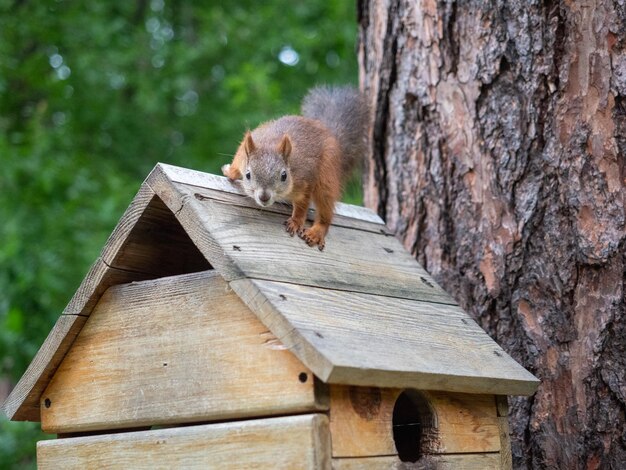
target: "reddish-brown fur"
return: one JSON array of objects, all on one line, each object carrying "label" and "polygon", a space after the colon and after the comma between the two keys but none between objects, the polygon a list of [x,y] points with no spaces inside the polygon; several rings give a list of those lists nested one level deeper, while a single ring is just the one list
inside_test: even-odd
[{"label": "reddish-brown fur", "polygon": [[[286,147],[290,147],[287,163],[291,178],[291,192],[282,196],[293,204],[292,216],[285,223],[287,231],[292,235],[297,234],[311,246],[317,245],[320,250],[324,248],[325,238],[332,220],[335,202],[340,198],[343,181],[347,175],[342,175],[342,158],[339,144],[333,134],[320,121],[298,116],[285,116],[277,120],[266,122],[244,137],[235,155],[232,163],[224,168],[224,173],[230,180],[241,180],[248,167],[252,167],[269,154],[284,152]],[[307,210],[312,199],[316,208],[316,216],[312,228],[304,228]],[[285,134],[289,139],[284,139]]]},{"label": "reddish-brown fur", "polygon": [[[293,203],[293,214],[285,223],[287,231],[292,235],[297,234],[311,246],[317,245],[321,251],[324,247],[325,238],[332,220],[335,202],[340,198],[342,186],[357,160],[365,153],[368,110],[365,101],[358,91],[350,87],[317,87],[309,90],[302,103],[302,116],[285,116],[263,124],[251,132],[247,132],[238,149],[231,164],[222,167],[224,174],[232,180],[240,180],[244,191],[262,206],[269,206],[276,200],[287,200]],[[305,229],[306,214],[312,199],[316,208],[316,215],[312,228]]]}]

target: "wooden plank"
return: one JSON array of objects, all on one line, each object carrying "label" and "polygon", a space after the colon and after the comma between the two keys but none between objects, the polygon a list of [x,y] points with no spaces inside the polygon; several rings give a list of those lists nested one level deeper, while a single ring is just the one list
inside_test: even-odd
[{"label": "wooden plank", "polygon": [[317,394],[313,376],[256,318],[215,271],[210,271],[111,287],[103,296],[42,396],[42,429],[50,434],[215,420],[305,412],[328,408],[328,402]]},{"label": "wooden plank", "polygon": [[[154,171],[159,171],[171,181],[185,184],[234,194],[245,195],[239,185],[230,183],[225,177],[197,171],[162,163],[158,163]],[[335,212],[337,215],[384,225],[384,221],[374,212],[368,208],[352,205],[342,203],[338,203]]]},{"label": "wooden plank", "polygon": [[371,387],[360,387],[333,385],[330,389],[330,427],[333,457],[355,457],[389,455],[395,455],[397,452],[393,437],[392,424],[393,411],[396,400],[402,390],[398,389]]},{"label": "wooden plank", "polygon": [[107,435],[40,441],[37,446],[38,469],[43,470],[52,469],[81,470],[88,468],[127,469],[168,469],[172,468],[197,469],[266,469],[272,468],[324,470],[330,468],[330,450],[327,416],[315,414],[206,425]]},{"label": "wooden plank", "polygon": [[538,381],[499,347],[483,330],[458,307],[454,306],[302,286],[269,281],[244,279],[233,281],[229,284],[272,332],[294,352],[300,360],[325,382],[369,386],[396,387],[492,394],[529,394],[534,392]]},{"label": "wooden plank", "polygon": [[498,453],[483,453],[481,454],[469,454],[425,456],[415,463],[403,463],[397,457],[391,456],[360,458],[333,458],[331,467],[335,470],[385,470],[420,469],[424,470],[428,469],[447,470],[499,470],[499,457]]},{"label": "wooden plank", "polygon": [[[291,237],[284,231],[284,216],[259,209],[238,207],[211,200],[200,201],[187,197],[189,207],[217,245],[220,253],[226,253],[236,266],[236,270],[222,272],[228,281],[244,276],[249,278],[264,279],[352,291],[454,304],[455,302],[406,251],[395,237],[336,226],[332,226],[326,238],[326,247],[323,252],[309,247],[298,237]],[[186,188],[179,189],[186,197]]]},{"label": "wooden plank", "polygon": [[500,452],[500,444],[497,413],[494,404],[493,395],[479,395],[460,393],[427,392],[425,395],[435,411],[437,418],[437,434],[438,448],[432,447],[432,453],[446,453]]},{"label": "wooden plank", "polygon": [[87,317],[72,315],[62,315],[57,321],[39,350],[18,383],[2,406],[3,411],[9,419],[16,420],[39,421],[39,397],[67,351],[85,322]]},{"label": "wooden plank", "polygon": [[177,218],[203,254],[220,272],[228,282],[243,277],[271,280],[420,300],[427,300],[440,303],[455,304],[454,300],[435,282],[394,237],[341,227],[332,227],[326,239],[326,247],[323,252],[309,247],[297,237],[290,237],[283,228],[284,216],[260,209],[234,206],[209,199],[199,201],[188,187],[180,185],[172,187],[171,183],[161,182],[153,187],[172,211],[178,207]]},{"label": "wooden plank", "polygon": [[[264,208],[260,208],[254,200],[244,194],[225,192],[204,188],[199,188],[194,186],[181,183],[174,183],[174,186],[180,188],[184,187],[186,191],[193,193],[194,197],[201,201],[209,199],[235,206],[242,207],[246,207],[276,214],[282,214],[286,219],[292,214],[292,205],[285,203],[276,203],[269,207]],[[394,236],[392,232],[387,227],[381,223],[350,216],[351,212],[344,209],[340,215],[336,211],[332,221],[332,225],[368,231],[375,233],[380,233],[390,236]],[[307,213],[307,220],[311,222],[315,216],[315,208],[310,208]],[[346,206],[349,208],[357,206]]]},{"label": "wooden plank", "polygon": [[512,470],[512,457],[510,431],[508,417],[508,400],[506,396],[501,396],[496,396],[496,402],[498,418],[499,432],[501,448],[500,454],[501,460],[501,468],[504,470]]},{"label": "wooden plank", "polygon": [[[357,457],[398,454],[393,434],[393,414],[396,401],[402,390],[372,387],[334,386],[330,387],[330,424],[333,457]],[[424,454],[487,452],[499,452],[500,446],[497,417],[493,396],[457,393],[429,392],[422,391],[421,394],[428,403],[433,415],[432,419],[433,427],[429,427],[428,423],[424,423],[422,450]]]}]

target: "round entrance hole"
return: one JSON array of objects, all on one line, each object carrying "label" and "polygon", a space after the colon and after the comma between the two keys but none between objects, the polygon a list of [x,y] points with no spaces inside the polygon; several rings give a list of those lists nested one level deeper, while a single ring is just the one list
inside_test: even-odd
[{"label": "round entrance hole", "polygon": [[427,400],[422,394],[415,390],[405,390],[398,397],[394,406],[392,421],[393,435],[394,441],[399,459],[404,462],[416,462],[426,451],[425,440],[429,440],[429,436],[432,436],[435,428],[435,417],[431,407]]}]

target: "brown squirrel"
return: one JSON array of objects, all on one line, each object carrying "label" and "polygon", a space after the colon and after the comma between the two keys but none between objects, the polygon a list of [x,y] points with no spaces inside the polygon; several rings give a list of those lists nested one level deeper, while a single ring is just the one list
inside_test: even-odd
[{"label": "brown squirrel", "polygon": [[[223,172],[231,181],[240,180],[244,191],[261,206],[268,207],[276,201],[290,201],[293,205],[292,216],[285,222],[286,230],[292,236],[297,233],[309,246],[318,246],[319,250],[323,250],[327,233],[333,216],[334,206],[341,195],[342,187],[349,176],[357,160],[363,156],[366,146],[368,111],[364,98],[356,89],[349,87],[315,87],[308,92],[302,103],[301,116],[290,115],[266,122],[252,131],[247,131],[234,156],[232,163],[222,167]],[[311,228],[304,228],[307,212],[311,200],[315,203],[316,213],[314,222]]]}]

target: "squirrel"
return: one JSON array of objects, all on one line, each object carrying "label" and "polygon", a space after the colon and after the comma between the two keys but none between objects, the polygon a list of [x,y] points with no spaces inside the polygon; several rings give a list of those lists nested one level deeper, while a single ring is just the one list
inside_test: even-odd
[{"label": "squirrel", "polygon": [[[325,246],[325,238],[333,217],[334,205],[341,195],[343,185],[350,175],[354,166],[365,153],[369,111],[364,98],[359,91],[351,87],[334,87],[321,86],[310,89],[302,102],[301,115],[289,115],[265,122],[252,131],[247,131],[234,156],[232,163],[222,166],[222,172],[232,182],[239,181],[246,194],[254,199],[259,206],[268,207],[277,201],[293,203],[292,215],[284,224],[288,233],[293,237],[295,233],[310,246],[317,246],[321,252]],[[305,228],[306,215],[311,201],[315,204],[316,212],[313,226]]]}]

